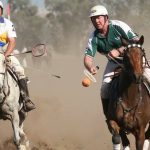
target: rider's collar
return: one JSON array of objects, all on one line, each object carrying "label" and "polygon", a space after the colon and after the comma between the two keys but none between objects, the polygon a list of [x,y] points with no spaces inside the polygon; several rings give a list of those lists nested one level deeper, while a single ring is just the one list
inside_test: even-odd
[{"label": "rider's collar", "polygon": [[101,34],[97,28],[95,32],[95,33],[98,38],[107,38],[102,35]]}]

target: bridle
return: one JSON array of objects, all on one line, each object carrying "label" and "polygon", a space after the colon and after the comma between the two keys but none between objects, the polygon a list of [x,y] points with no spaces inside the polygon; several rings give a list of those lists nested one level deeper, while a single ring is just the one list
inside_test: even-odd
[{"label": "bridle", "polygon": [[[128,108],[125,106],[121,97],[119,99],[118,104],[120,104],[123,110],[123,111],[125,114],[131,112],[133,109],[134,111],[134,118],[135,116],[136,110],[137,110],[143,99],[142,92],[142,85],[143,81],[143,77],[142,75],[136,83],[138,86],[138,92],[137,101],[135,105],[133,107],[129,108]],[[132,48],[136,48],[136,47],[140,48],[141,52],[142,52],[141,57],[143,57],[145,60],[144,64],[142,64],[142,66],[143,68],[145,64],[146,65],[150,66],[146,57],[145,51],[143,47],[141,46],[143,45],[137,44],[129,44],[129,45],[125,47],[124,51],[124,55],[126,55],[131,49]],[[142,60],[143,62],[143,59]]]}]

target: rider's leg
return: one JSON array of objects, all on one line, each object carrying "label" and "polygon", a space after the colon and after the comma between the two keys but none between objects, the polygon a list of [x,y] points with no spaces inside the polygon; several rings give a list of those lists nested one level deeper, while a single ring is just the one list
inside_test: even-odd
[{"label": "rider's leg", "polygon": [[114,75],[114,71],[117,66],[118,68],[118,64],[117,64],[112,61],[108,61],[107,65],[105,69],[102,82],[101,89],[101,98],[103,109],[104,114],[107,120],[107,116],[109,104],[109,98],[110,100],[109,95],[110,83],[111,83],[113,75]]},{"label": "rider's leg", "polygon": [[108,91],[110,84],[104,83],[103,83],[101,87],[101,103],[102,101],[103,112],[107,120],[107,117],[109,103],[109,93],[108,92],[110,91]]},{"label": "rider's leg", "polygon": [[21,89],[21,94],[23,99],[25,103],[25,107],[24,105],[25,109],[24,107],[25,111],[29,111],[35,109],[35,107],[34,103],[30,100],[29,96],[28,85],[27,87],[27,82],[26,78],[23,78],[19,80],[19,84]]},{"label": "rider's leg", "polygon": [[16,57],[12,56],[10,56],[11,61],[11,65],[10,65],[14,72],[16,72],[16,73],[18,76],[19,80],[19,84],[21,92],[22,97],[23,99],[24,107],[25,111],[29,111],[33,109],[35,109],[35,107],[34,103],[30,100],[29,95],[28,87],[27,84],[27,80],[24,73],[24,69],[21,65]]}]

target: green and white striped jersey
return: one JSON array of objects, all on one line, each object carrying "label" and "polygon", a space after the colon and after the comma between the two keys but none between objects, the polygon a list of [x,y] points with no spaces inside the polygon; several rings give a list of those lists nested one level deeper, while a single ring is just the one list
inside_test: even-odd
[{"label": "green and white striped jersey", "polygon": [[118,48],[122,46],[121,39],[122,38],[129,40],[131,40],[137,37],[137,36],[127,24],[121,21],[115,20],[110,20],[109,23],[109,30],[107,36],[105,37],[100,34],[98,30],[95,30],[90,36],[88,41],[88,45],[86,49],[85,54],[90,56],[93,57],[94,57],[97,51],[101,53],[106,54],[113,49],[114,49]]}]

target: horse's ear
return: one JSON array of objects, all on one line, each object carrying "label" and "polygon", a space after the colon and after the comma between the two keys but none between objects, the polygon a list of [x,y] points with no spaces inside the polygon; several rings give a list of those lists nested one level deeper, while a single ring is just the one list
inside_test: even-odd
[{"label": "horse's ear", "polygon": [[141,45],[143,45],[144,41],[144,36],[142,35],[139,40],[138,43]]},{"label": "horse's ear", "polygon": [[125,46],[129,45],[129,41],[125,40],[127,39],[121,38],[122,44],[124,46]]}]

